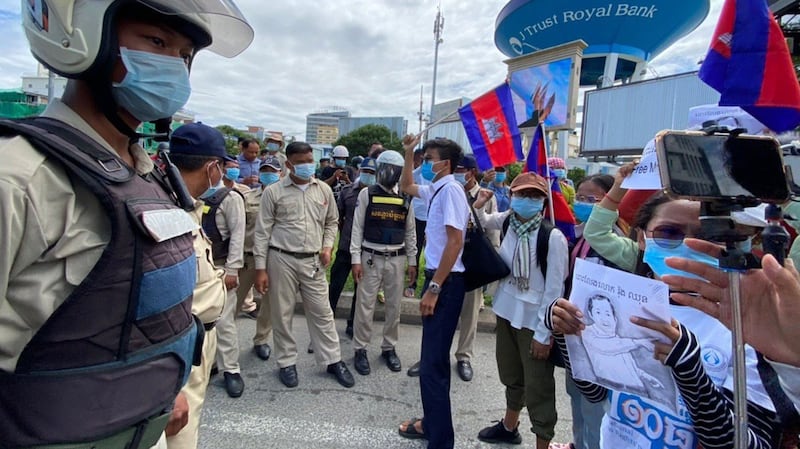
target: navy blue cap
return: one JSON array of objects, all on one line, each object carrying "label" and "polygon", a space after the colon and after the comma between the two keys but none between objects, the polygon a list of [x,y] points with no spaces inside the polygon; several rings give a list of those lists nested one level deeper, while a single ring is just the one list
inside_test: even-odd
[{"label": "navy blue cap", "polygon": [[477,169],[477,164],[476,160],[474,156],[469,154],[465,154],[459,162],[458,165],[459,168],[473,169]]},{"label": "navy blue cap", "polygon": [[216,157],[231,161],[236,160],[228,155],[226,150],[225,139],[222,133],[216,129],[199,122],[184,125],[178,128],[171,134],[170,141],[170,153],[201,156]]},{"label": "navy blue cap", "polygon": [[361,163],[359,168],[362,169],[366,169],[374,171],[376,171],[377,167],[375,158],[366,157]]}]

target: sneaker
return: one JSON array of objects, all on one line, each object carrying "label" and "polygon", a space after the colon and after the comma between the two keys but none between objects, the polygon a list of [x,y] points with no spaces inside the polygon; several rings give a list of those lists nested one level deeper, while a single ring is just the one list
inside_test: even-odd
[{"label": "sneaker", "polygon": [[518,427],[510,431],[505,429],[502,419],[493,426],[488,427],[481,430],[478,435],[478,439],[483,442],[492,443],[521,444],[522,440],[521,436],[518,431]]}]

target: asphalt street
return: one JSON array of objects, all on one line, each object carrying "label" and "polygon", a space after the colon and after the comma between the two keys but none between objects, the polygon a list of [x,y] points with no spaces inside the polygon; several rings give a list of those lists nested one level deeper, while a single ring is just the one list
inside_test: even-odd
[{"label": "asphalt street", "polygon": [[[349,389],[340,386],[323,366],[318,366],[313,355],[306,353],[309,337],[305,316],[299,314],[294,317],[293,329],[300,351],[298,359],[299,387],[292,389],[285,388],[277,378],[277,364],[272,358],[266,362],[257,358],[251,350],[256,321],[245,318],[237,319],[240,341],[240,363],[246,386],[242,398],[230,399],[225,392],[221,374],[212,378],[208,391],[200,432],[200,448],[208,449],[247,448],[383,448],[425,448],[424,442],[407,440],[397,435],[398,426],[404,419],[422,416],[418,379],[407,376],[405,371],[418,357],[422,328],[416,325],[401,324],[398,354],[403,363],[403,372],[390,372],[380,357],[380,334],[382,322],[376,323],[371,347],[368,351],[372,372],[368,377],[357,374],[352,365],[354,355],[351,341],[344,333],[345,321],[337,318],[343,358],[356,379],[356,385]],[[458,377],[453,359],[451,394],[457,448],[489,448],[502,446],[483,443],[477,440],[478,431],[502,417],[505,409],[504,389],[498,378],[494,354],[495,342],[493,332],[479,332],[475,343],[473,365],[475,376],[471,382],[464,382]],[[554,441],[569,442],[571,433],[570,399],[564,391],[564,370],[556,368],[557,401],[559,418]],[[523,411],[520,428],[523,439],[522,447],[535,447],[535,436],[531,433],[527,413]],[[488,308],[480,314],[492,314]]]}]

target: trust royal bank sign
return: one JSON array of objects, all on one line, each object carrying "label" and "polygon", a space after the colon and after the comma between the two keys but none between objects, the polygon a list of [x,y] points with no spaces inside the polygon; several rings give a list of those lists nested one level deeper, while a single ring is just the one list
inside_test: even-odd
[{"label": "trust royal bank sign", "polygon": [[681,37],[697,27],[706,17],[710,8],[710,0],[652,0],[648,2],[607,2],[588,0],[512,0],[503,9],[496,20],[495,43],[506,56],[515,57],[581,39],[589,45],[583,55],[615,52],[642,60],[649,60]]}]

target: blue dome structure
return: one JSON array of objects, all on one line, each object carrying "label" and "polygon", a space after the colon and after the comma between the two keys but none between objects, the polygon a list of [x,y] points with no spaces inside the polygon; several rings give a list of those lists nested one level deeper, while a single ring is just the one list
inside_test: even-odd
[{"label": "blue dome structure", "polygon": [[637,74],[646,63],[701,24],[710,11],[710,0],[631,0],[627,2],[595,0],[511,0],[501,11],[496,19],[495,34],[495,44],[502,53],[513,58],[577,40],[584,40],[589,45],[583,52],[584,57],[581,74],[581,85],[594,85],[603,75],[607,57],[613,54],[619,58],[613,79],[637,78]]}]

